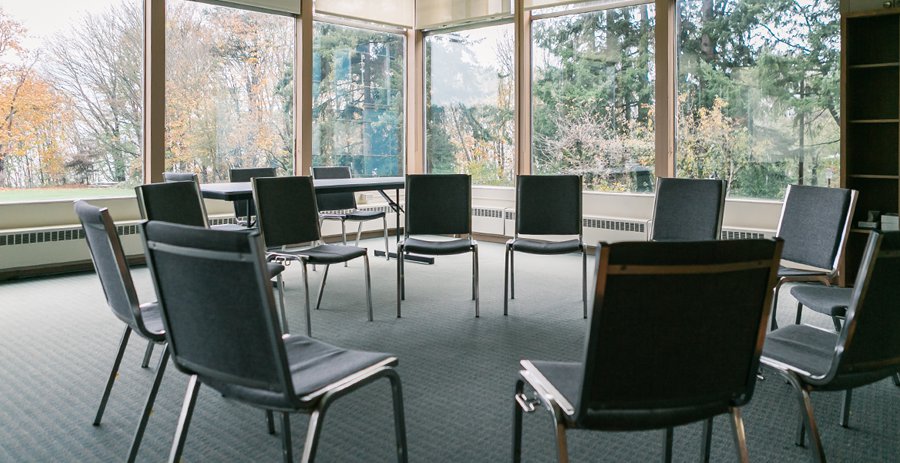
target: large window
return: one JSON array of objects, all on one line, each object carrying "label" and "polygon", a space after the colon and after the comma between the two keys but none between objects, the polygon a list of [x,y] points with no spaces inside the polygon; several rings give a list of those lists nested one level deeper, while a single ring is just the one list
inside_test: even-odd
[{"label": "large window", "polygon": [[96,0],[89,2],[74,2],[70,0],[47,0],[38,2],[3,2],[0,6],[0,159],[0,202],[122,195],[133,195],[133,186],[142,180],[141,138],[142,96],[141,84],[143,15],[139,0]]},{"label": "large window", "polygon": [[429,34],[426,38],[426,172],[441,173],[470,173],[474,183],[484,185],[511,185],[514,172],[514,75],[513,71],[514,37],[512,23],[454,32]]},{"label": "large window", "polygon": [[348,27],[320,22],[315,22],[313,52],[313,166],[351,166],[354,176],[367,177],[404,175],[404,62],[405,38],[399,34]]},{"label": "large window", "polygon": [[533,24],[532,127],[533,138],[532,159],[534,174],[581,174],[586,189],[605,191],[649,191],[653,190],[654,150],[654,5],[645,4],[634,6],[560,16],[550,14],[545,19],[538,13]]},{"label": "large window", "polygon": [[231,167],[275,167],[280,175],[293,172],[293,64],[294,22],[292,18],[180,0],[170,0],[167,5],[166,58],[166,171],[196,172],[202,182],[227,181]]},{"label": "large window", "polygon": [[707,0],[678,1],[680,24],[679,36],[676,174],[683,177],[728,179],[731,196],[763,198],[782,198],[787,185],[792,183],[838,186],[840,175],[839,85],[840,67],[840,29],[838,0],[744,0],[732,2],[714,2]]}]

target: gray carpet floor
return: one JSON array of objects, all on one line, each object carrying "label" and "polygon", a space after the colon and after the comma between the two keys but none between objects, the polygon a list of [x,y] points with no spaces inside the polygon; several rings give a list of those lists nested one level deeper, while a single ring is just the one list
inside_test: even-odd
[{"label": "gray carpet floor", "polygon": [[[518,293],[507,318],[503,316],[503,246],[481,242],[481,319],[474,318],[474,303],[469,299],[470,257],[442,257],[432,266],[408,264],[407,296],[401,320],[395,317],[395,262],[371,258],[375,322],[366,322],[362,262],[332,268],[322,309],[313,314],[313,335],[322,340],[345,347],[396,353],[403,385],[410,462],[493,462],[510,460],[512,397],[519,359],[579,360],[587,323],[581,317],[579,256],[518,256]],[[133,335],[101,427],[91,425],[123,326],[107,309],[97,277],[88,273],[1,283],[0,295],[0,461],[123,461],[153,376],[159,348],[147,370],[139,367],[145,344]],[[820,392],[812,397],[827,455],[833,461],[900,461],[900,389],[886,380],[855,391],[850,430],[837,425],[841,394]],[[202,388],[184,454],[184,461],[280,461],[280,438],[267,434],[263,412],[225,399],[212,390]],[[337,402],[327,415],[318,457],[322,462],[393,461],[393,428],[389,383],[381,380]],[[808,451],[792,444],[798,409],[792,389],[774,374],[767,374],[743,413],[752,461],[808,461]],[[575,431],[568,434],[572,461],[642,462],[661,458],[662,432],[606,433]],[[167,458],[188,378],[169,365],[139,455],[139,461],[162,461]],[[541,410],[525,417],[524,461],[555,461],[550,414]],[[288,268],[286,298],[292,331],[304,332],[303,298],[300,267],[295,265]],[[675,429],[675,460],[695,461],[699,455],[701,427],[697,424]],[[730,429],[725,416],[715,419],[713,460],[735,461]],[[154,297],[147,269],[139,268],[133,272],[143,302]],[[300,453],[307,419],[299,414],[293,419],[295,452]],[[793,316],[793,301],[784,290],[778,316],[786,324]],[[830,328],[829,320],[807,314],[806,321]],[[319,283],[321,268],[311,276],[311,286]],[[365,242],[380,249],[379,239]]]}]

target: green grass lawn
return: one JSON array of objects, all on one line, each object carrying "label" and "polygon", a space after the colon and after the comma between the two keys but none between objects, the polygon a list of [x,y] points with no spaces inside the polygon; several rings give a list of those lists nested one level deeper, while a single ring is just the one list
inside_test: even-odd
[{"label": "green grass lawn", "polygon": [[117,188],[113,187],[105,188],[97,187],[93,188],[87,187],[69,187],[63,188],[58,187],[54,188],[38,188],[10,189],[0,188],[0,203],[57,200],[68,200],[98,198],[130,196],[134,196],[134,190],[130,188]]}]

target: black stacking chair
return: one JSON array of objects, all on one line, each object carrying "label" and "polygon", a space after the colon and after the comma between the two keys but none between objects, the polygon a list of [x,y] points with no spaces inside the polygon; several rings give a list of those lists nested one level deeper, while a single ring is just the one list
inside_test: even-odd
[{"label": "black stacking chair", "polygon": [[[164,183],[138,185],[135,189],[141,215],[144,220],[161,221],[185,225],[210,228],[204,204],[199,189],[199,185],[194,181],[183,180]],[[282,311],[285,333],[288,329],[284,313],[285,307],[284,303],[282,274],[285,269],[283,265],[272,263],[268,266],[271,279],[275,277]],[[224,224],[211,228],[221,230],[248,231],[245,227],[235,224]]]},{"label": "black stacking chair", "polygon": [[657,181],[650,233],[650,241],[669,241],[676,240],[691,241],[719,239],[721,232],[727,184],[725,180],[674,178],[665,178],[659,177]]},{"label": "black stacking chair", "polygon": [[802,418],[798,430],[796,444],[802,446],[804,442],[804,434],[808,431],[813,460],[822,462],[826,460],[810,400],[810,393],[814,391],[846,391],[841,423],[845,426],[850,403],[850,390],[897,374],[900,370],[900,312],[897,308],[900,296],[900,232],[880,233],[874,230],[870,235],[842,330],[838,333],[807,325],[789,325],[770,332],[766,339],[762,360],[763,364],[776,370],[792,384],[797,392]]},{"label": "black stacking chair", "polygon": [[[260,168],[231,168],[229,172],[230,182],[249,182],[255,177],[276,177],[276,168],[266,167]],[[252,201],[233,201],[233,205],[236,217],[239,223],[249,227],[253,224],[252,218],[256,215],[255,206]]]},{"label": "black stacking chair", "polygon": [[[149,341],[149,346],[166,343],[159,305],[155,302],[140,304],[116,229],[107,209],[96,207],[84,201],[76,201],[74,208],[81,222],[94,266],[104,291],[108,305],[119,319],[125,323],[125,329],[93,423],[95,427],[100,424],[125,351],[132,332]],[[127,461],[134,462],[169,358],[169,349],[165,347],[159,359],[155,378],[153,382],[131,444]],[[143,367],[147,365],[151,351],[149,347],[145,353]]]},{"label": "black stacking chair", "polygon": [[[405,258],[408,253],[437,256],[472,252],[472,298],[475,302],[475,316],[480,317],[479,299],[478,246],[472,235],[471,214],[472,210],[471,193],[471,176],[467,174],[420,174],[406,176],[405,195],[405,220],[404,237],[397,245],[398,296],[397,301],[397,317],[401,317],[401,300],[405,300]],[[464,238],[437,241],[411,237],[411,235],[465,235]]]},{"label": "black stacking chair", "polygon": [[[389,261],[388,234],[388,228],[385,211],[359,210],[354,193],[350,192],[343,193],[317,193],[317,203],[321,220],[340,220],[343,245],[347,245],[345,223],[349,221],[358,222],[358,227],[355,246],[359,246],[363,222],[371,220],[382,219],[383,225],[386,257]],[[314,179],[351,179],[351,171],[349,166],[335,166],[333,167],[313,167],[312,171]]]},{"label": "black stacking chair", "polygon": [[[506,242],[504,286],[504,315],[508,314],[508,298],[515,299],[515,276],[514,255],[516,251],[534,254],[550,255],[567,254],[577,252],[582,253],[582,286],[583,316],[587,319],[587,291],[586,278],[587,256],[583,241],[582,224],[582,177],[577,175],[521,175],[517,177],[516,200],[516,220],[514,238]],[[550,241],[532,238],[523,238],[519,235],[544,235],[577,236],[577,238],[560,241]]]},{"label": "black stacking chair", "polygon": [[393,396],[397,459],[406,463],[407,454],[400,378],[394,369],[398,359],[390,354],[342,349],[304,336],[282,335],[265,264],[265,252],[258,232],[219,231],[160,222],[149,222],[142,225],[148,265],[157,287],[157,293],[175,366],[190,378],[169,461],[180,461],[200,385],[205,384],[225,397],[271,412],[282,412],[283,461],[292,462],[290,413],[305,413],[310,415],[302,462],[314,460],[325,414],[336,399],[381,378],[390,380]]},{"label": "black stacking chair", "polygon": [[[320,226],[313,182],[311,177],[303,176],[290,176],[288,177],[252,178],[253,194],[256,206],[258,225],[269,253],[270,259],[283,262],[300,261],[302,265],[307,329],[307,335],[311,337],[311,317],[308,278],[308,264],[320,264],[326,266],[317,297],[316,309],[319,309],[324,291],[330,264],[341,263],[360,257],[364,258],[367,308],[369,322],[373,320],[370,273],[367,249],[352,246],[323,244],[315,245],[321,238]],[[295,247],[305,243],[310,243],[309,247]]]},{"label": "black stacking chair", "polygon": [[[725,241],[599,243],[597,254],[596,286],[583,356],[578,362],[521,361],[520,379],[516,382],[513,439],[513,461],[521,461],[523,411],[532,412],[540,404],[554,415],[559,462],[568,461],[566,438],[567,429],[626,431],[664,429],[665,461],[670,461],[674,426],[705,420],[701,459],[709,460],[713,416],[729,412],[739,459],[749,462],[740,409],[752,398],[782,243],[778,240],[731,240]],[[534,390],[533,396],[523,392],[526,383]]]},{"label": "black stacking chair", "polygon": [[786,240],[783,257],[784,262],[779,270],[779,280],[776,286],[771,322],[771,330],[777,329],[777,321],[776,317],[778,296],[781,285],[787,282],[815,281],[829,285],[838,275],[838,266],[849,231],[858,194],[855,190],[797,185],[789,185],[786,194],[778,227],[777,236]]}]

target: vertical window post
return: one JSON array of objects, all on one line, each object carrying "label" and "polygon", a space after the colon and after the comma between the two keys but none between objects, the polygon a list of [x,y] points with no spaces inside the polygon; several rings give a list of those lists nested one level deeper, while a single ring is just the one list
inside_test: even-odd
[{"label": "vertical window post", "polygon": [[166,73],[165,68],[166,0],[144,0],[144,67],[143,104],[144,108],[143,121],[143,156],[144,164],[143,183],[158,182],[162,180],[162,173],[165,169],[165,87]]},{"label": "vertical window post", "polygon": [[655,0],[655,5],[657,17],[656,30],[656,66],[657,74],[656,79],[655,120],[655,176],[660,177],[675,177],[675,121],[677,104],[676,79],[676,69],[677,17],[676,0]]}]

